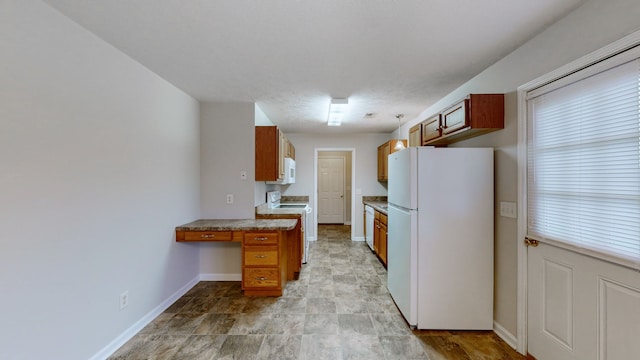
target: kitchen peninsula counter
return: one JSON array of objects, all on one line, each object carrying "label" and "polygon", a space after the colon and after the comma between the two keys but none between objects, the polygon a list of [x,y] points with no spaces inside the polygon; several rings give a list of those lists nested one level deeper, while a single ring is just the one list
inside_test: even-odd
[{"label": "kitchen peninsula counter", "polygon": [[287,280],[295,280],[295,274],[300,270],[295,258],[289,255],[300,247],[294,232],[298,225],[298,219],[201,219],[175,227],[177,242],[237,242],[241,244],[242,252],[242,286],[245,296],[282,296]]},{"label": "kitchen peninsula counter", "polygon": [[276,230],[287,231],[295,228],[297,221],[294,219],[201,219],[182,225],[175,227],[176,232],[193,231],[246,231],[269,230]]}]

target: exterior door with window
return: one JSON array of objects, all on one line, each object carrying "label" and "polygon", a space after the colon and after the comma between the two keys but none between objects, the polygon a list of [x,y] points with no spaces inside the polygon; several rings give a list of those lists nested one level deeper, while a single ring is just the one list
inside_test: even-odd
[{"label": "exterior door with window", "polygon": [[344,224],[344,203],[345,163],[344,157],[319,157],[318,160],[318,223],[331,224]]},{"label": "exterior door with window", "polygon": [[539,241],[538,246],[527,248],[527,312],[528,352],[538,359],[623,360],[640,358],[640,59],[640,51],[634,51],[602,62],[527,93],[527,206],[526,221],[528,238]]}]

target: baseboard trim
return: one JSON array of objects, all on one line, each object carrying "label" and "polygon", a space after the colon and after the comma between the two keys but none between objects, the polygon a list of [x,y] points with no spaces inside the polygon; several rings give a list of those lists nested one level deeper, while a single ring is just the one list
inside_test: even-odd
[{"label": "baseboard trim", "polygon": [[517,351],[517,337],[505,329],[505,328],[495,321],[493,323],[493,331],[512,348]]},{"label": "baseboard trim", "polygon": [[317,241],[317,237],[315,236],[310,236],[306,239],[308,239],[308,241]]},{"label": "baseboard trim", "polygon": [[360,241],[365,241],[365,237],[361,236],[357,237],[355,237],[351,240],[353,241],[362,242]]},{"label": "baseboard trim", "polygon": [[240,273],[223,274],[217,273],[205,273],[199,275],[199,280],[202,281],[242,281],[242,274]]},{"label": "baseboard trim", "polygon": [[201,275],[198,275],[174,293],[132,325],[103,348],[97,353],[90,358],[90,360],[102,360],[106,359],[114,353],[129,340],[158,316],[200,281]]}]

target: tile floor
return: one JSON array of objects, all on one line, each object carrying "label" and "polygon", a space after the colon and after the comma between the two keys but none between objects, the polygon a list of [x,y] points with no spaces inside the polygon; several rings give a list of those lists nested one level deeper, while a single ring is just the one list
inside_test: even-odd
[{"label": "tile floor", "polygon": [[242,295],[239,282],[200,282],[109,358],[114,359],[329,359],[432,359],[526,359],[508,346],[492,332],[466,331],[412,331],[399,313],[386,289],[386,271],[364,242],[350,242],[348,226],[322,225],[319,229],[319,240],[311,244],[309,264],[304,265],[299,280],[288,282],[284,296],[277,298],[249,298]]}]

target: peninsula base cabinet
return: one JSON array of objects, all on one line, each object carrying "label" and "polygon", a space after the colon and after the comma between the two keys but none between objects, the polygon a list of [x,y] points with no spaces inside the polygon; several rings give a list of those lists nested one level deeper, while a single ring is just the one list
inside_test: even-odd
[{"label": "peninsula base cabinet", "polygon": [[242,252],[242,287],[245,296],[282,296],[287,279],[287,259],[286,242],[287,232],[281,231],[275,232],[245,232],[243,241]]},{"label": "peninsula base cabinet", "polygon": [[236,242],[241,244],[241,256],[242,278],[241,285],[245,296],[282,296],[287,280],[294,280],[294,274],[301,269],[295,266],[296,256],[288,254],[299,248],[300,221],[296,219],[239,219],[235,220],[223,219],[201,219],[175,228],[177,242]]},{"label": "peninsula base cabinet", "polygon": [[288,263],[287,266],[287,278],[297,280],[299,277],[302,265],[304,246],[304,224],[305,222],[304,215],[296,214],[256,214],[256,219],[296,219],[297,223],[294,229],[287,232],[286,250]]}]

